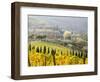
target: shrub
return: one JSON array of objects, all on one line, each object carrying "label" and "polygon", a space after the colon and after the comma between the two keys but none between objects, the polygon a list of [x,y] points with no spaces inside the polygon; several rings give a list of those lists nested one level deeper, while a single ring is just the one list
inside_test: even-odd
[{"label": "shrub", "polygon": [[33,46],[32,49],[35,49],[35,46]]}]

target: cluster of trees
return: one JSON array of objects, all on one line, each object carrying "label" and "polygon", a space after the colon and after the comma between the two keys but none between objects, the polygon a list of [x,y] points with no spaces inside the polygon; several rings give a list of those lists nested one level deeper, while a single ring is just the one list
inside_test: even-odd
[{"label": "cluster of trees", "polygon": [[[74,60],[72,62],[74,61],[75,62],[79,60],[77,59],[82,59],[83,60],[83,64],[87,63],[86,62],[86,60],[88,56],[87,57],[87,52],[85,51],[77,51],[79,50],[75,51],[77,50],[71,50],[71,48],[69,52],[68,50],[66,51],[59,50],[60,53],[58,55],[58,50],[54,48],[52,48],[45,46],[39,46],[41,47],[37,46],[31,46],[31,44],[29,44],[29,52],[33,51],[34,49],[35,53],[39,53],[42,54],[40,53],[44,54],[44,58],[45,64],[46,67],[47,57],[46,57],[49,53],[52,57],[53,61],[53,65],[58,65],[56,63],[56,59],[57,55],[63,56],[74,57]],[[61,60],[60,60],[58,61],[63,61]],[[69,64],[74,64],[72,63],[71,63]],[[34,54],[33,53],[33,55],[34,55]],[[75,59],[76,59],[77,60],[75,60]]]},{"label": "cluster of trees", "polygon": [[47,36],[45,35],[40,35],[36,36],[36,39],[43,40],[41,39],[46,39]]},{"label": "cluster of trees", "polygon": [[41,40],[46,39],[47,36],[45,35],[35,35],[33,34],[28,37],[28,38],[32,40],[32,39],[36,39]]}]

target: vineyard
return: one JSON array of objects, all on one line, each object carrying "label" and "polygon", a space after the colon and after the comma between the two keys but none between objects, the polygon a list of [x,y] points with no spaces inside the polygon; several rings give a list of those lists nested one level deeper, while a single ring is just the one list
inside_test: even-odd
[{"label": "vineyard", "polygon": [[52,66],[63,65],[67,65],[82,64],[87,64],[88,62],[87,52],[86,54],[82,49],[81,51],[68,48],[63,46],[59,44],[49,43],[51,42],[36,41],[32,41],[34,42],[30,42],[28,46],[28,66]]}]

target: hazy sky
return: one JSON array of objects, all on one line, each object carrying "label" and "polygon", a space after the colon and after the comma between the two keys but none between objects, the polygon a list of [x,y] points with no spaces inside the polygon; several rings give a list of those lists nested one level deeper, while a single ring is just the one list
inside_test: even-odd
[{"label": "hazy sky", "polygon": [[29,22],[28,20],[29,25],[28,23],[29,27],[29,29],[33,29],[37,27],[35,26],[46,26],[44,27],[49,26],[58,26],[58,28],[65,30],[66,30],[82,33],[87,33],[88,25],[88,18],[86,17],[75,17],[61,16],[40,16],[36,15],[38,16],[33,15],[29,15],[28,18]]}]

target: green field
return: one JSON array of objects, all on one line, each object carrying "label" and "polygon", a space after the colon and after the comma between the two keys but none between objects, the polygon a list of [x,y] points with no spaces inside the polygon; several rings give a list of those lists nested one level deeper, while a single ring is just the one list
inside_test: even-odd
[{"label": "green field", "polygon": [[33,41],[29,43],[28,48],[28,66],[52,66],[61,65],[65,65],[80,64],[85,64],[89,63],[87,61],[87,57],[85,57],[85,53],[83,51],[75,50],[65,47],[62,45],[55,43],[49,42],[37,41]]}]

